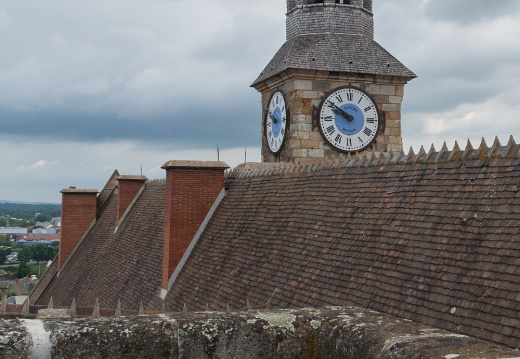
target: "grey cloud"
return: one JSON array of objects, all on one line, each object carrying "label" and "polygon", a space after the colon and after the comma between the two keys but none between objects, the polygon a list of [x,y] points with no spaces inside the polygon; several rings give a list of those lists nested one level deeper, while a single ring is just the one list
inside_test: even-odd
[{"label": "grey cloud", "polygon": [[426,2],[424,10],[426,16],[434,20],[441,21],[446,21],[458,23],[463,25],[502,17],[509,16],[513,13],[519,14],[520,8],[520,4],[518,1],[504,0],[495,0],[491,1],[485,0],[430,0]]}]

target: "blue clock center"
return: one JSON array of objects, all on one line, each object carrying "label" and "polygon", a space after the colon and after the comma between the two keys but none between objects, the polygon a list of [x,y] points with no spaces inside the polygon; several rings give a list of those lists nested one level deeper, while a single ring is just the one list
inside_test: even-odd
[{"label": "blue clock center", "polygon": [[358,133],[363,129],[364,123],[364,117],[363,113],[361,109],[355,105],[351,104],[346,104],[340,107],[340,109],[349,115],[347,116],[341,113],[336,113],[335,118],[335,124],[339,131],[346,135],[354,135]]},{"label": "blue clock center", "polygon": [[279,107],[276,107],[272,114],[273,118],[272,123],[272,132],[274,137],[278,137],[280,133],[282,126],[282,116],[281,111]]}]

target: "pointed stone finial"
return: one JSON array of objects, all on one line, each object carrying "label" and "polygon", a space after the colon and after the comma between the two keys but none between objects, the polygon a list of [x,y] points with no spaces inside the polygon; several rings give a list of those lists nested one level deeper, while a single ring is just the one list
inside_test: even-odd
[{"label": "pointed stone finial", "polygon": [[7,297],[6,293],[3,293],[2,296],[2,301],[0,309],[0,314],[6,314],[7,312]]},{"label": "pointed stone finial", "polygon": [[468,139],[466,147],[461,157],[463,161],[466,158],[470,152],[471,151],[475,150],[474,149],[469,139]]},{"label": "pointed stone finial", "polygon": [[100,318],[100,311],[99,300],[97,297],[96,300],[92,315],[93,318]]},{"label": "pointed stone finial", "polygon": [[435,157],[434,160],[435,163],[438,163],[441,159],[441,158],[445,153],[449,152],[446,142],[444,142],[442,147],[441,149]]},{"label": "pointed stone finial", "polygon": [[501,144],[497,136],[496,135],[492,146],[488,154],[488,158],[492,158],[495,154],[495,153],[500,146],[501,148]]},{"label": "pointed stone finial", "polygon": [[247,298],[247,307],[248,311],[249,311],[253,310],[252,306]]},{"label": "pointed stone finial", "polygon": [[73,298],[71,305],[71,318],[74,319],[77,317],[77,308],[75,298]]},{"label": "pointed stone finial", "polygon": [[186,314],[188,313],[187,307],[185,302],[184,304],[183,307],[183,313]]},{"label": "pointed stone finial", "polygon": [[122,315],[122,311],[121,302],[119,299],[118,302],[115,313],[115,317],[121,317]]},{"label": "pointed stone finial", "polygon": [[454,146],[452,152],[459,151],[460,151],[460,148],[457,141],[455,141]]},{"label": "pointed stone finial", "polygon": [[205,311],[208,311],[206,312],[210,311],[209,302],[206,303]]},{"label": "pointed stone finial", "polygon": [[407,157],[408,155],[408,159],[410,159],[414,157],[415,155],[412,145],[410,148]]},{"label": "pointed stone finial", "polygon": [[143,303],[141,300],[139,309],[138,314],[138,316],[142,316],[145,315],[144,310]]},{"label": "pointed stone finial", "polygon": [[47,309],[54,309],[53,297],[51,296]]},{"label": "pointed stone finial", "polygon": [[425,161],[426,163],[435,162],[435,155],[437,152],[433,144],[432,144],[429,151],[426,156]]},{"label": "pointed stone finial", "polygon": [[486,150],[489,148],[486,143],[484,138],[483,136],[480,144],[480,145],[478,149],[479,151]]},{"label": "pointed stone finial", "polygon": [[21,315],[29,315],[30,310],[29,297],[27,297],[24,303],[22,310]]},{"label": "pointed stone finial", "polygon": [[161,313],[164,314],[166,313],[166,309],[165,302],[163,301],[161,309]]},{"label": "pointed stone finial", "polygon": [[427,156],[427,154],[423,146],[422,145],[417,155],[413,161],[413,163],[419,163],[421,158],[425,156]]},{"label": "pointed stone finial", "polygon": [[517,154],[510,154],[512,147],[516,145],[516,143],[512,135],[509,138],[508,142],[504,151],[504,156],[509,157],[511,157],[511,155],[517,156]]}]

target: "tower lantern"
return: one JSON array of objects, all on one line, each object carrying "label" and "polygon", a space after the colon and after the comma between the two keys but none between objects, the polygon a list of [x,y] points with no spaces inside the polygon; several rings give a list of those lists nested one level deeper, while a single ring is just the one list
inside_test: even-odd
[{"label": "tower lantern", "polygon": [[374,41],[374,28],[372,8],[372,0],[287,0],[286,27],[286,41],[251,86],[262,94],[262,162],[290,161],[306,163],[316,160],[344,158],[348,153],[365,152],[383,153],[402,150],[401,127],[401,105],[404,93],[404,85],[417,76]]}]

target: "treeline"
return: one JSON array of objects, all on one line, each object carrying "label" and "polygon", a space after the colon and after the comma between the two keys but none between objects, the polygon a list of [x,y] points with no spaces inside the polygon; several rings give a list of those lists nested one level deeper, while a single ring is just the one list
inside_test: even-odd
[{"label": "treeline", "polygon": [[[9,216],[15,218],[28,221],[35,220],[40,222],[47,221],[54,217],[61,217],[61,205],[57,204],[34,204],[12,203],[6,203],[0,203],[0,217],[5,217]],[[39,213],[38,217],[35,213]]]}]

